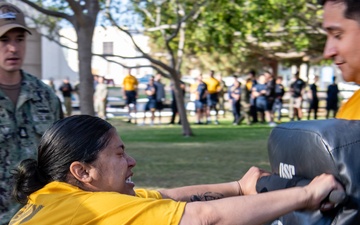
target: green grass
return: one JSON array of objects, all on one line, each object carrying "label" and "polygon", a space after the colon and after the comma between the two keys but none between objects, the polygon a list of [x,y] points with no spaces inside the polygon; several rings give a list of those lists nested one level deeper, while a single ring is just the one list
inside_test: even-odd
[{"label": "green grass", "polygon": [[221,125],[192,125],[195,137],[184,137],[181,135],[182,131],[180,126],[157,125],[152,127],[148,126],[137,126],[125,123],[119,119],[113,119],[109,121],[115,126],[125,144],[127,153],[136,159],[137,164],[133,171],[134,173],[133,180],[138,187],[144,187],[165,188],[204,183],[214,183],[232,181],[238,179],[253,165],[266,169],[270,169],[268,161],[267,144],[267,140],[271,130],[267,125],[259,125],[249,126],[245,125],[237,126],[232,126],[229,121],[221,121]]}]

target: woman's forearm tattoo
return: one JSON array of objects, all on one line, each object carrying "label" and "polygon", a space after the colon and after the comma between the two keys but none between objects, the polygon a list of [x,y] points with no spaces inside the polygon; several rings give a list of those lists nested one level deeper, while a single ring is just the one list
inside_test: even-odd
[{"label": "woman's forearm tattoo", "polygon": [[199,201],[209,201],[223,198],[224,196],[223,194],[217,193],[207,192],[203,194],[192,195],[190,198],[191,203],[192,202]]}]

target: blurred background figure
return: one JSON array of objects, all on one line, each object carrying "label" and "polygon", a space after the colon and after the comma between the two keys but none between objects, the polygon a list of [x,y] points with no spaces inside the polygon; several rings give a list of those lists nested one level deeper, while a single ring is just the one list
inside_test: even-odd
[{"label": "blurred background figure", "polygon": [[98,79],[99,75],[93,75],[93,86],[95,91],[96,86],[98,83]]},{"label": "blurred background figure", "polygon": [[65,108],[66,112],[66,116],[71,116],[72,114],[72,95],[73,89],[71,84],[70,83],[69,78],[65,78],[63,81],[62,85],[59,87],[59,91],[61,91],[63,97],[63,101]]},{"label": "blurred background figure", "polygon": [[326,119],[328,119],[330,115],[331,110],[332,112],[332,116],[334,119],[336,115],[338,110],[338,97],[339,91],[338,87],[336,83],[336,78],[334,75],[332,79],[332,84],[329,85],[327,90],[326,107]]},{"label": "blurred background figure", "polygon": [[251,82],[251,78],[249,77],[248,77],[243,85],[242,83],[241,86],[241,100],[240,98],[241,106],[241,113],[242,117],[246,120],[247,125],[251,125],[251,113],[250,109],[251,105],[250,106],[251,94],[251,89],[249,90],[247,86],[247,84]]},{"label": "blurred background figure", "polygon": [[252,96],[256,103],[256,112],[261,114],[261,122],[264,123],[266,122],[265,117],[265,113],[267,106],[267,99],[266,95],[267,89],[266,82],[266,78],[264,75],[260,75],[257,83],[252,89]]},{"label": "blurred background figure", "polygon": [[290,86],[291,97],[290,98],[290,106],[289,115],[292,122],[296,117],[298,119],[296,120],[301,120],[302,116],[302,104],[304,91],[306,83],[301,79],[300,78],[299,72],[296,72],[294,76],[294,81]]},{"label": "blurred background figure", "polygon": [[56,88],[54,83],[54,79],[51,77],[49,80],[49,85],[54,92],[55,94],[56,92]]},{"label": "blurred background figure", "polygon": [[104,83],[104,77],[100,76],[98,78],[98,83],[95,88],[94,97],[94,105],[95,111],[97,114],[97,116],[103,119],[106,119],[106,109],[107,99],[108,93],[107,84]]},{"label": "blurred background figure", "polygon": [[[128,123],[132,123],[131,122],[133,118],[134,120],[135,125],[137,122],[137,116],[136,118],[137,110],[137,104],[136,104],[138,96],[138,81],[135,76],[134,77],[131,73],[131,69],[129,69],[128,72],[123,81],[123,96],[126,101],[125,102],[126,107],[128,112]],[[133,112],[134,117],[130,114]]]},{"label": "blurred background figure", "polygon": [[205,116],[206,116],[207,100],[208,91],[207,90],[207,85],[203,81],[202,75],[199,75],[197,79],[197,87],[195,91],[195,99],[196,119],[196,124],[200,124],[204,123],[202,121]]},{"label": "blurred background figure", "polygon": [[234,78],[233,85],[229,88],[228,92],[229,96],[229,101],[232,108],[233,117],[234,117],[233,121],[233,125],[239,125],[239,124],[241,121],[241,113],[240,115],[241,107],[240,101],[241,99],[241,85],[239,81],[238,82],[238,78],[235,74],[233,77]]},{"label": "blurred background figure", "polygon": [[274,115],[277,114],[277,122],[281,122],[281,112],[283,105],[283,97],[285,93],[285,90],[283,85],[282,84],[283,78],[280,76],[279,75],[276,79],[275,94],[275,98],[273,107],[273,111]]},{"label": "blurred background figure", "polygon": [[227,87],[223,79],[221,74],[219,74],[218,79],[218,80],[220,83],[220,87],[218,96],[219,110],[223,112],[223,118],[227,117],[226,116],[225,101],[225,95],[228,91],[227,92]]},{"label": "blurred background figure", "polygon": [[266,82],[266,102],[265,113],[266,119],[270,127],[272,127],[276,126],[276,122],[275,124],[274,119],[273,107],[275,99],[275,91],[276,83],[274,77],[272,73],[268,71],[265,71],[264,74]]},{"label": "blurred background figure", "polygon": [[210,76],[205,82],[207,86],[208,95],[207,96],[207,123],[210,124],[211,122],[211,110],[214,110],[215,112],[215,124],[219,124],[218,117],[218,112],[217,105],[219,101],[219,94],[221,87],[220,83],[214,76],[215,73],[212,69],[210,72]]},{"label": "blurred background figure", "polygon": [[252,95],[252,91],[255,86],[258,82],[257,83],[256,71],[254,70],[250,70],[248,74],[250,78],[250,80],[247,80],[246,86],[248,91],[249,91],[250,95],[250,112],[252,119],[252,123],[257,123],[258,121],[257,112],[256,101],[256,97]]},{"label": "blurred background figure", "polygon": [[166,99],[165,90],[165,86],[161,81],[162,76],[159,72],[157,75],[156,73],[154,80],[154,84],[156,87],[156,109],[158,112],[158,124],[161,124],[161,113],[164,107],[164,103]]},{"label": "blurred background figure", "polygon": [[148,101],[145,106],[144,110],[143,125],[145,125],[146,116],[146,112],[149,111],[151,112],[150,123],[150,125],[154,125],[154,121],[156,108],[156,87],[154,83],[154,76],[151,76],[145,90],[146,96],[147,94]]},{"label": "blurred background figure", "polygon": [[312,109],[314,112],[314,117],[315,121],[317,119],[317,115],[318,111],[319,101],[317,91],[317,87],[316,83],[318,82],[319,78],[318,76],[315,76],[314,81],[315,82],[309,85],[310,92],[308,95],[309,105],[307,119],[310,120],[310,116]]}]

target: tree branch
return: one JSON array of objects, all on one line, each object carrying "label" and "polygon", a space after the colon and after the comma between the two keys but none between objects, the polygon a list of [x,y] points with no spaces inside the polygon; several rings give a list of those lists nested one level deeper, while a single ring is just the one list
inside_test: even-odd
[{"label": "tree branch", "polygon": [[22,2],[30,6],[40,12],[46,15],[65,19],[71,22],[71,18],[72,18],[70,15],[63,13],[50,10],[45,9],[34,3],[28,0],[19,0]]},{"label": "tree branch", "polygon": [[168,29],[176,29],[177,27],[177,25],[173,25],[166,24],[162,25],[146,29],[144,31],[152,32],[157,31],[162,31]]},{"label": "tree branch", "polygon": [[[61,47],[72,50],[77,51],[79,50],[77,48],[73,48],[63,44],[58,40],[53,37],[54,36],[47,35],[40,33],[41,36],[45,37],[49,40],[54,42],[60,46]],[[60,38],[64,38],[73,42],[73,41],[66,37],[59,34],[58,34]]]},{"label": "tree branch", "polygon": [[188,20],[191,17],[199,10],[201,6],[204,6],[207,2],[207,0],[204,0],[204,1],[200,3],[195,6],[194,7],[190,12],[190,13],[184,16],[178,21],[177,26],[174,32],[173,33],[167,40],[170,41],[177,36],[177,35],[182,24]]},{"label": "tree branch", "polygon": [[151,22],[155,23],[155,19],[154,19],[149,11],[145,8],[140,8],[140,10],[144,12],[144,14],[148,17]]},{"label": "tree branch", "polygon": [[145,57],[141,56],[125,56],[110,54],[101,54],[93,53],[93,56],[105,57],[114,57],[124,59],[141,59]]},{"label": "tree branch", "polygon": [[[170,76],[161,69],[157,66],[153,65],[144,65],[128,66],[120,62],[106,58],[110,55],[94,54],[92,55],[100,57],[102,58],[109,62],[117,64],[123,67],[128,69],[139,68],[152,68],[162,75],[163,76],[167,78],[170,78]],[[135,59],[140,57],[125,57],[113,55],[111,56],[118,57],[126,59]]]},{"label": "tree branch", "polygon": [[117,27],[118,29],[122,31],[126,34],[127,34],[137,51],[141,53],[143,57],[143,58],[147,59],[152,63],[161,67],[168,71],[170,71],[174,69],[170,67],[162,62],[158,60],[156,60],[142,50],[137,44],[129,31],[124,29],[117,24],[114,20],[109,12],[107,14],[108,19],[109,19],[113,26]]},{"label": "tree branch", "polygon": [[[81,5],[77,2],[73,0],[67,0],[67,3],[68,1],[70,7],[76,15],[78,15],[82,13],[82,9]],[[88,2],[89,1],[86,1],[86,5]]]}]

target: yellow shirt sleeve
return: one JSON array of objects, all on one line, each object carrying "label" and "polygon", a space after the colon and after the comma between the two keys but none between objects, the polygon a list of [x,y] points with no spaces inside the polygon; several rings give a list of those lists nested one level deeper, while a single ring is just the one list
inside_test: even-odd
[{"label": "yellow shirt sleeve", "polygon": [[145,198],[149,198],[162,199],[162,197],[160,193],[161,192],[159,192],[155,190],[138,189],[135,190],[135,195],[138,197]]},{"label": "yellow shirt sleeve", "polygon": [[336,116],[336,118],[340,119],[355,120],[360,120],[360,90],[357,90],[352,96],[339,110]]}]

